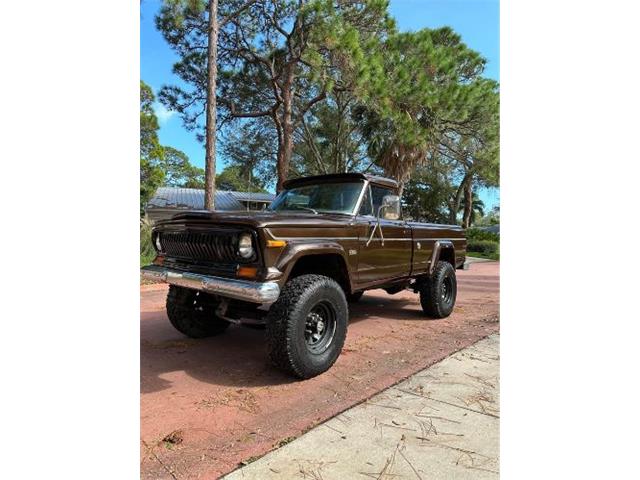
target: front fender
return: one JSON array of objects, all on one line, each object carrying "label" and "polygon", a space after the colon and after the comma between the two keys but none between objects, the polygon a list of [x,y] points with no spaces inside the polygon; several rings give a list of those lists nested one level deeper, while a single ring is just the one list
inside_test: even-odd
[{"label": "front fender", "polygon": [[352,278],[347,255],[343,246],[336,242],[324,240],[320,241],[309,241],[297,240],[288,242],[287,246],[283,249],[272,268],[269,268],[267,279],[272,280],[276,280],[282,287],[288,278],[294,266],[300,258],[309,256],[322,255],[338,255],[342,260],[347,271],[347,275],[350,283]]}]

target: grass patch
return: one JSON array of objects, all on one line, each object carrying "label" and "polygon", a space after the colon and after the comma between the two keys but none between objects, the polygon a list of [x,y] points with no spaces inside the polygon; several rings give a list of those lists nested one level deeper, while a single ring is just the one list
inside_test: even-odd
[{"label": "grass patch", "polygon": [[252,456],[245,460],[240,462],[239,465],[244,466],[248,465],[256,461],[261,458],[259,455],[255,455],[257,456]]},{"label": "grass patch", "polygon": [[468,257],[481,258],[493,260],[500,260],[500,254],[498,253],[489,253],[471,252],[467,251],[466,254]]},{"label": "grass patch", "polygon": [[286,445],[296,439],[296,437],[292,436],[291,437],[287,437],[281,440],[277,443],[277,448],[280,448]]},{"label": "grass patch", "polygon": [[[150,265],[153,261],[155,259],[156,253],[152,243],[151,235],[153,226],[151,222],[146,217],[140,219],[140,267]],[[155,281],[146,279],[144,279],[141,274],[140,279],[140,284],[145,285],[159,283]]]},{"label": "grass patch", "polygon": [[154,259],[155,258],[155,254],[150,255],[146,254],[141,254],[140,257],[140,264],[141,268],[143,266],[150,265]]},{"label": "grass patch", "polygon": [[153,226],[147,218],[142,218],[140,221],[140,266],[149,265],[155,257],[155,250],[152,243],[151,235]]}]

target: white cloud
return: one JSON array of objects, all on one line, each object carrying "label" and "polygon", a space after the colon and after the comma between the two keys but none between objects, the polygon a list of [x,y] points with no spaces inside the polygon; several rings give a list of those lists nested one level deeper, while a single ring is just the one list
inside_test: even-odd
[{"label": "white cloud", "polygon": [[163,104],[156,102],[154,105],[154,111],[158,119],[161,124],[165,124],[176,112],[170,110],[166,108]]}]

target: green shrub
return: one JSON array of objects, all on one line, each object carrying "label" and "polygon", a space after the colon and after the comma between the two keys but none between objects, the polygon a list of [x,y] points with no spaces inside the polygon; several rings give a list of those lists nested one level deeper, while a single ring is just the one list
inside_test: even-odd
[{"label": "green shrub", "polygon": [[481,253],[481,254],[490,255],[498,253],[499,247],[499,243],[489,240],[468,240],[467,247],[467,251]]},{"label": "green shrub", "polygon": [[470,228],[466,230],[466,236],[468,240],[473,240],[490,241],[495,242],[499,244],[500,240],[500,235],[496,233],[486,231],[475,228]]},{"label": "green shrub", "polygon": [[140,262],[141,266],[150,264],[155,257],[155,250],[153,246],[151,237],[152,225],[148,219],[144,218],[140,220]]}]

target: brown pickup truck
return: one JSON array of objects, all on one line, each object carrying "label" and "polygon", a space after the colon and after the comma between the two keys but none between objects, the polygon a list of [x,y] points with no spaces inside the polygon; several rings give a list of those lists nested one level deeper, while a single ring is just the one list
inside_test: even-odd
[{"label": "brown pickup truck", "polygon": [[427,317],[443,318],[451,314],[455,303],[457,288],[455,271],[465,264],[466,241],[463,230],[457,226],[418,223],[403,220],[397,184],[394,180],[365,174],[350,173],[301,178],[288,181],[269,209],[263,212],[224,212],[194,211],[176,215],[170,220],[158,223],[152,233],[157,256],[152,265],[141,268],[145,277],[170,283],[166,306],[170,323],[182,333],[195,339],[220,334],[233,322],[265,327],[270,358],[276,366],[300,378],[309,378],[328,370],[340,354],[346,337],[349,312],[348,302],[357,302],[365,290],[380,288],[392,295],[408,288],[419,294],[422,307]]}]

